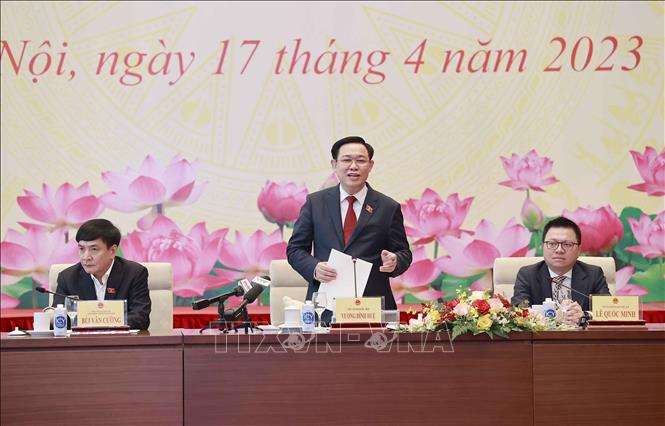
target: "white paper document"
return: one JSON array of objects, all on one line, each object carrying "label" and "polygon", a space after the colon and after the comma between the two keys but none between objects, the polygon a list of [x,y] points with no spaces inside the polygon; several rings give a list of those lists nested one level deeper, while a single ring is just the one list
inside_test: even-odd
[{"label": "white paper document", "polygon": [[327,309],[334,310],[334,299],[341,297],[356,297],[356,285],[357,287],[357,297],[362,297],[372,268],[372,263],[356,258],[355,265],[355,281],[354,278],[354,262],[352,257],[333,248],[328,259],[328,264],[336,269],[337,275],[336,279],[327,283],[320,283],[319,291],[326,292],[327,298]]}]

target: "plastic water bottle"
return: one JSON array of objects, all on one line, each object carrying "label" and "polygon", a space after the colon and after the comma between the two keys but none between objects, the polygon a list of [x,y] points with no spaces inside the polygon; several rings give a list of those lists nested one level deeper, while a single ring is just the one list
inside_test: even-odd
[{"label": "plastic water bottle", "polygon": [[307,300],[303,306],[301,311],[302,319],[302,331],[304,332],[313,333],[315,330],[315,311],[314,306],[311,300]]},{"label": "plastic water bottle", "polygon": [[543,311],[545,318],[555,319],[556,315],[556,303],[550,298],[546,298],[542,305],[543,307]]},{"label": "plastic water bottle", "polygon": [[58,304],[54,311],[53,327],[54,329],[54,336],[59,337],[66,336],[67,332],[67,313],[65,308],[63,304]]}]

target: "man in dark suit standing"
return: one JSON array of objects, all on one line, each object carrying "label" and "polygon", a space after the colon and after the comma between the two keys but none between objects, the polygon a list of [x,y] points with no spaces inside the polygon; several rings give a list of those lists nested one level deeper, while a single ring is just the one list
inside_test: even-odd
[{"label": "man in dark suit standing", "polygon": [[[81,225],[76,234],[80,255],[80,262],[64,270],[58,275],[56,293],[63,295],[76,295],[82,300],[127,300],[127,321],[130,328],[135,329],[147,329],[150,323],[151,302],[147,283],[148,277],[148,272],[144,265],[115,256],[121,239],[121,232],[110,221],[103,219],[92,219]],[[64,296],[54,296],[53,305],[64,304]]]},{"label": "man in dark suit standing", "polygon": [[295,224],[293,234],[288,243],[287,252],[289,264],[309,282],[306,299],[311,299],[313,292],[318,291],[320,283],[326,283],[336,279],[336,270],[326,262],[333,248],[352,256],[369,262],[373,264],[363,296],[385,296],[385,309],[396,309],[396,304],[390,286],[389,277],[399,275],[406,271],[413,259],[406,236],[400,204],[370,187],[366,182],[373,165],[374,149],[359,136],[350,136],[337,141],[331,148],[332,159],[331,164],[340,182],[337,186],[319,191],[309,195]]},{"label": "man in dark suit standing", "polygon": [[565,308],[564,321],[568,323],[578,323],[584,311],[590,310],[589,294],[610,294],[604,274],[600,267],[587,264],[578,260],[582,236],[580,228],[575,222],[563,217],[558,217],[547,223],[543,232],[543,250],[544,260],[533,265],[522,267],[518,272],[511,302],[516,305],[526,300],[531,304],[542,304],[546,298],[552,298],[559,306]]}]

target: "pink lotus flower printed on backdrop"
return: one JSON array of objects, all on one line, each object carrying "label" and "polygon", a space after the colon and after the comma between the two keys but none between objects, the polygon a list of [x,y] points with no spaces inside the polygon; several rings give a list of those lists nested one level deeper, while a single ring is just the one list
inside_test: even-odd
[{"label": "pink lotus flower printed on backdrop", "polygon": [[48,273],[51,265],[61,263],[75,263],[79,261],[78,246],[74,240],[64,243],[64,236],[65,230],[61,228],[50,232],[46,229],[30,228],[24,234],[12,229],[8,230],[5,239],[0,245],[2,273],[0,283],[4,285],[13,284],[26,276],[31,276],[35,283],[48,289]]},{"label": "pink lotus flower printed on backdrop", "polygon": [[224,266],[235,270],[235,278],[240,279],[244,278],[251,279],[258,275],[268,275],[270,261],[278,259],[286,259],[286,248],[287,244],[282,240],[279,230],[275,230],[270,235],[261,230],[257,230],[252,235],[248,236],[238,231],[235,232],[235,242],[225,241],[219,256],[219,260]]},{"label": "pink lotus flower printed on backdrop", "polygon": [[[286,258],[286,248],[287,244],[283,241],[279,229],[270,234],[266,234],[263,230],[258,230],[248,236],[236,230],[234,243],[226,241],[219,254],[219,259],[226,269],[214,269],[217,273],[230,275],[235,280],[246,278],[251,279],[257,276],[268,275],[270,262],[273,260]],[[242,298],[231,297],[227,302],[229,306],[237,305]]]},{"label": "pink lotus flower printed on backdrop", "polygon": [[442,271],[458,277],[466,277],[482,273],[486,274],[471,285],[471,290],[483,290],[492,287],[492,280],[489,272],[493,268],[494,260],[498,257],[520,257],[533,254],[533,250],[529,252],[530,233],[525,227],[519,224],[512,217],[500,231],[490,222],[484,219],[478,224],[474,235],[462,234],[459,238],[447,236],[439,240],[442,247],[448,254],[436,260],[437,264]]},{"label": "pink lotus flower printed on backdrop", "polygon": [[207,183],[196,183],[196,173],[199,166],[198,161],[190,162],[177,154],[165,168],[151,156],[147,155],[138,171],[129,168],[122,174],[109,171],[102,174],[103,181],[111,187],[112,191],[104,194],[100,198],[105,205],[111,209],[123,212],[134,212],[148,208],[157,207],[154,211],[143,217],[139,222],[139,227],[146,230],[159,214],[163,214],[162,208],[190,204],[196,201],[201,195]]},{"label": "pink lotus flower printed on backdrop", "polygon": [[661,211],[652,222],[648,215],[642,215],[638,221],[633,218],[628,218],[633,234],[639,245],[635,246],[626,247],[626,251],[637,253],[646,258],[652,258],[665,256],[665,211]]},{"label": "pink lotus flower printed on backdrop", "polygon": [[645,192],[650,196],[661,196],[665,195],[665,148],[663,148],[659,155],[653,147],[647,146],[643,154],[631,150],[630,152],[640,175],[645,182],[628,186],[628,188],[640,191]]},{"label": "pink lotus flower printed on backdrop", "polygon": [[263,215],[270,223],[274,223],[281,227],[289,223],[293,223],[298,217],[301,208],[304,204],[308,193],[308,191],[305,185],[299,185],[291,182],[287,183],[276,183],[268,180],[260,193],[257,200],[257,204],[259,209]]},{"label": "pink lotus flower printed on backdrop", "polygon": [[500,157],[504,168],[510,180],[498,183],[516,190],[522,191],[530,189],[537,191],[544,191],[543,186],[552,184],[559,181],[553,176],[548,176],[552,171],[553,161],[547,157],[539,157],[534,148],[521,158],[514,152],[510,158]]},{"label": "pink lotus flower printed on backdrop", "polygon": [[619,218],[609,205],[597,209],[580,207],[573,212],[564,209],[562,216],[572,220],[580,227],[582,235],[580,250],[585,253],[594,255],[605,253],[609,253],[621,239],[623,235],[623,226]]},{"label": "pink lotus flower printed on backdrop", "polygon": [[410,199],[401,207],[404,215],[406,235],[415,240],[414,244],[425,244],[448,235],[458,237],[464,232],[460,228],[469,211],[473,197],[468,197],[461,201],[457,193],[448,196],[445,203],[434,190],[427,187],[419,200]]},{"label": "pink lotus flower printed on backdrop", "polygon": [[544,223],[544,215],[541,209],[530,199],[526,198],[523,204],[521,211],[521,216],[522,222],[526,228],[533,232],[539,230],[543,227]]},{"label": "pink lotus flower printed on backdrop", "polygon": [[9,309],[17,307],[20,302],[19,300],[13,297],[3,293],[0,293],[0,309]]},{"label": "pink lotus flower printed on backdrop", "polygon": [[634,272],[635,267],[631,266],[627,266],[617,271],[615,276],[616,282],[616,295],[631,295],[642,296],[648,294],[648,290],[640,286],[628,283]]},{"label": "pink lotus flower printed on backdrop", "polygon": [[407,271],[398,277],[390,278],[390,284],[395,298],[400,303],[404,303],[404,296],[408,293],[412,294],[421,300],[426,301],[435,300],[442,297],[445,297],[445,293],[431,288],[429,284],[439,276],[440,271],[436,263],[429,259],[426,255],[424,246],[418,246],[413,251],[413,260]]},{"label": "pink lotus flower printed on backdrop", "polygon": [[[16,198],[19,206],[27,216],[34,220],[48,224],[47,229],[64,228],[77,228],[85,221],[95,218],[104,210],[104,206],[97,197],[91,194],[88,181],[75,188],[71,183],[65,183],[56,189],[46,184],[42,184],[42,195],[37,194],[28,190],[24,190],[25,194]],[[31,227],[42,226],[25,223],[21,223],[26,229]]]},{"label": "pink lotus flower printed on backdrop", "polygon": [[336,174],[333,172],[328,176],[319,189],[321,190],[333,187],[339,184],[339,180]]},{"label": "pink lotus flower printed on backdrop", "polygon": [[201,296],[207,290],[223,286],[233,281],[232,277],[225,275],[214,276],[210,274],[214,267],[228,230],[227,228],[208,233],[204,221],[193,226],[186,236],[170,218],[159,215],[148,230],[130,232],[121,243],[123,255],[128,259],[140,262],[167,262],[172,264],[174,283],[174,294],[183,297]]}]

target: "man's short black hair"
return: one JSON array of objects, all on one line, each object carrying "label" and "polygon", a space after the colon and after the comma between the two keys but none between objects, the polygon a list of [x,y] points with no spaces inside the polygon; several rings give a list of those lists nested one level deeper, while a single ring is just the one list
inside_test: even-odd
[{"label": "man's short black hair", "polygon": [[546,224],[543,231],[543,242],[548,231],[551,227],[558,228],[564,228],[573,229],[575,234],[577,238],[577,243],[581,245],[582,239],[581,230],[577,224],[573,221],[567,218],[563,217],[558,217],[553,219]]},{"label": "man's short black hair", "polygon": [[340,149],[343,145],[351,143],[359,143],[365,146],[368,152],[369,159],[371,160],[374,154],[374,150],[372,146],[368,143],[360,136],[349,136],[344,138],[343,138],[334,143],[331,149],[332,159],[336,160]]},{"label": "man's short black hair", "polygon": [[82,224],[78,230],[75,238],[77,242],[84,241],[93,241],[100,238],[106,245],[108,249],[114,245],[120,246],[121,234],[120,230],[109,221],[105,219],[92,219]]}]

